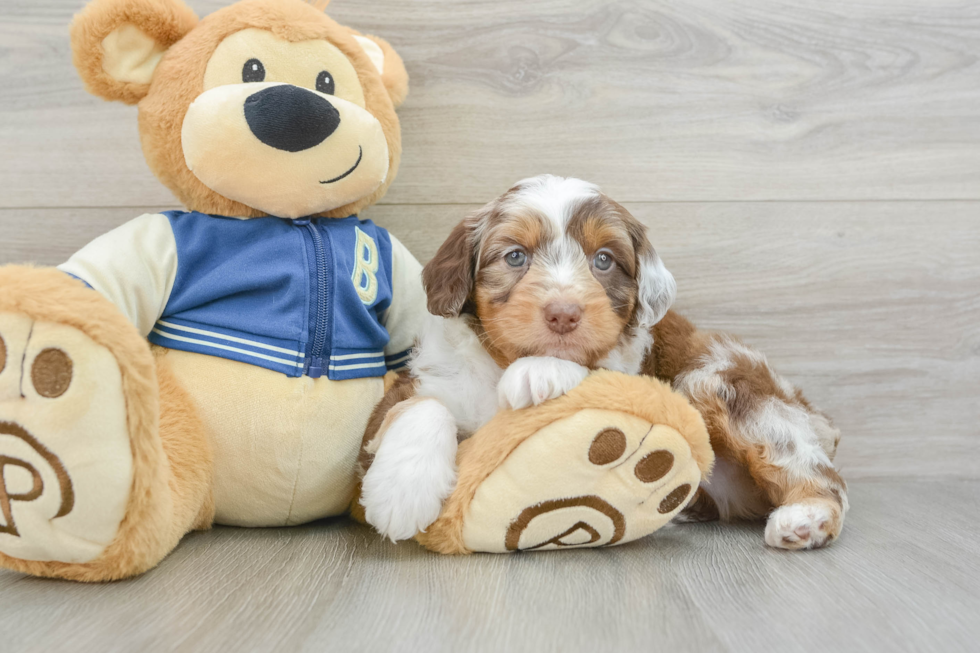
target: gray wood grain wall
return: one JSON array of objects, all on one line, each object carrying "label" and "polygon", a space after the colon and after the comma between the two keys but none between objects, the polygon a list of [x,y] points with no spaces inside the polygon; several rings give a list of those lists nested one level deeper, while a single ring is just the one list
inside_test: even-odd
[{"label": "gray wood grain wall", "polygon": [[[652,228],[653,241],[680,283],[678,307],[705,327],[733,331],[765,351],[773,362],[834,418],[845,433],[838,461],[848,479],[915,476],[977,478],[980,468],[980,4],[953,0],[835,0],[537,1],[336,0],[328,12],[338,20],[388,39],[404,57],[413,87],[401,112],[405,153],[400,174],[384,201],[364,214],[388,227],[425,261],[457,220],[522,177],[543,172],[579,176],[598,183]],[[88,97],[71,66],[66,25],[83,0],[5,0],[0,5],[0,263],[23,261],[54,264],[97,235],[143,212],[175,207],[175,201],[147,170],[138,145],[135,109]],[[190,0],[201,16],[226,3]]]}]

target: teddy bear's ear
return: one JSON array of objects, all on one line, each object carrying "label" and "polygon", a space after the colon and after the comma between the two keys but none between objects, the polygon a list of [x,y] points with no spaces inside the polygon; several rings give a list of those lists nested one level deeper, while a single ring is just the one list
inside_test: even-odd
[{"label": "teddy bear's ear", "polygon": [[147,94],[154,70],[167,49],[186,35],[198,22],[196,15],[181,0],[92,0],[75,18],[71,27],[71,41],[74,63],[88,91],[105,99],[135,104]]},{"label": "teddy bear's ear", "polygon": [[388,43],[379,37],[354,33],[354,37],[368,56],[377,69],[396,109],[403,102],[408,92],[408,75],[402,59]]}]

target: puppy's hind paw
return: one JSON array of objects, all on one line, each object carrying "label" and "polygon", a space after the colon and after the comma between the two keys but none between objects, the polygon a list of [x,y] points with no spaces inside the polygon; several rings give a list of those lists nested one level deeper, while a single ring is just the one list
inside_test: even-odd
[{"label": "puppy's hind paw", "polygon": [[827,545],[839,534],[842,523],[842,515],[840,509],[827,500],[819,499],[812,499],[805,501],[780,507],[771,513],[768,519],[765,532],[765,541],[770,547],[794,550],[799,550],[819,548]]}]

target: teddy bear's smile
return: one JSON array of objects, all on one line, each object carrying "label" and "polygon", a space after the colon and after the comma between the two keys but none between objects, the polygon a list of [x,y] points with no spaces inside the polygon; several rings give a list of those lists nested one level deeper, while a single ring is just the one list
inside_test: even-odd
[{"label": "teddy bear's smile", "polygon": [[333,183],[342,179],[353,173],[355,169],[359,166],[363,157],[363,148],[360,146],[358,146],[359,150],[358,158],[352,167],[342,174],[338,176],[328,180],[324,181],[320,181],[321,184],[328,184]]}]

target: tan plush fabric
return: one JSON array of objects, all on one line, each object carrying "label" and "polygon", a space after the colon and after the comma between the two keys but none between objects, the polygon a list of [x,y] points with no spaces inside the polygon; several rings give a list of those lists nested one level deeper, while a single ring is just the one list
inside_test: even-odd
[{"label": "tan plush fabric", "polygon": [[68,261],[58,266],[59,270],[84,280],[90,286],[112,302],[143,336],[147,336],[164,310],[175,281],[177,270],[177,250],[173,231],[166,216],[159,214],[144,214],[98,237],[73,255]]},{"label": "tan plush fabric", "polygon": [[[702,417],[687,401],[664,384],[650,377],[633,377],[606,371],[594,373],[568,395],[532,408],[501,413],[472,437],[461,444],[458,453],[459,479],[456,490],[446,503],[438,520],[415,538],[426,547],[442,553],[468,553],[474,551],[502,551],[533,547],[552,548],[570,544],[615,544],[650,533],[668,520],[691,498],[700,479],[709,472],[714,459]],[[617,457],[597,465],[589,456],[592,444],[607,427],[621,430],[625,444]],[[644,467],[637,467],[648,455],[660,451],[669,451],[672,459],[669,469],[652,481],[642,481]],[[508,546],[507,533],[513,523],[528,520],[512,549]],[[692,486],[675,507],[676,494],[665,504],[672,492],[686,484]],[[601,516],[612,513],[601,504],[610,504],[622,517]],[[581,521],[597,532],[597,540],[588,529],[575,526]],[[579,500],[577,505],[554,503],[570,499]],[[656,503],[657,512],[652,512],[645,502]],[[658,510],[662,504],[670,508],[666,515]],[[603,461],[603,456],[596,452],[594,460]]]},{"label": "tan plush fabric", "polygon": [[382,57],[382,80],[396,109],[404,102],[409,90],[409,78],[402,59],[387,41],[379,37],[371,35],[362,35],[355,30],[350,30],[355,36],[373,41],[381,51]]},{"label": "tan plush fabric", "polygon": [[[235,194],[224,185],[215,189],[213,173],[203,181],[188,168],[182,148],[182,132],[186,110],[206,89],[205,78],[211,58],[225,39],[248,29],[261,30],[281,40],[302,47],[310,41],[323,41],[341,53],[353,68],[363,99],[363,106],[376,122],[383,142],[380,156],[388,161],[385,174],[365,174],[359,184],[348,183],[329,207],[316,213],[328,217],[344,217],[357,213],[382,197],[397,174],[401,151],[400,127],[394,110],[407,94],[408,78],[400,57],[383,40],[371,37],[384,54],[384,69],[381,74],[350,28],[337,24],[318,9],[300,0],[245,0],[212,13],[198,23],[196,16],[179,0],[94,0],[76,17],[71,31],[75,65],[90,91],[106,99],[140,104],[139,122],[141,141],[149,167],[188,209],[212,214],[246,217],[264,216],[280,208],[277,204],[262,205],[249,198],[231,199],[221,193]],[[152,67],[149,84],[141,82]],[[106,46],[111,51],[106,64]],[[154,41],[152,46],[141,34]]]},{"label": "tan plush fabric", "polygon": [[365,106],[382,127],[388,151],[388,170],[384,182],[368,194],[322,213],[328,217],[343,217],[357,213],[380,198],[396,175],[401,152],[400,128],[389,93],[370,59],[354,38],[352,32],[300,0],[245,0],[210,14],[188,36],[166,52],[158,66],[148,94],[140,104],[139,120],[141,139],[148,164],[161,181],[171,189],[184,205],[193,210],[222,215],[253,217],[267,214],[259,209],[224,197],[200,181],[185,164],[180,137],[184,114],[203,89],[203,81],[209,58],[222,40],[233,33],[249,28],[268,29],[278,38],[291,42],[326,39],[348,57],[356,71],[363,90]]},{"label": "tan plush fabric", "polygon": [[[148,93],[152,71],[149,78],[144,75],[149,63],[155,68],[159,60],[153,52],[164,51],[188,33],[197,24],[197,16],[180,0],[99,0],[88,5],[78,14],[72,24],[71,39],[74,64],[89,92],[105,99],[135,104]],[[131,76],[140,51],[144,53],[143,64],[135,67],[144,69],[141,76]],[[133,28],[154,43],[149,45],[132,32]]]},{"label": "tan plush fabric", "polygon": [[[147,233],[152,252],[127,259],[127,252],[98,249],[113,239],[97,241],[89,251],[96,258],[120,261],[117,278],[92,278],[93,285],[121,304],[119,308],[62,272],[13,266],[0,269],[0,308],[12,345],[0,338],[1,373],[21,379],[21,355],[12,366],[10,357],[27,350],[34,397],[23,415],[1,400],[0,456],[9,442],[32,461],[6,460],[0,468],[12,491],[0,494],[4,520],[0,525],[0,565],[38,575],[89,581],[109,580],[141,573],[161,560],[190,528],[207,528],[215,518],[229,523],[263,525],[296,523],[342,512],[350,501],[360,443],[372,409],[384,394],[382,379],[333,382],[326,379],[289,379],[263,369],[199,355],[152,352],[143,337],[171,287],[172,239],[153,237],[161,216],[147,216],[130,228]],[[74,61],[87,88],[101,98],[139,104],[139,133],[148,165],[190,210],[242,218],[315,213],[328,217],[346,217],[377,201],[396,176],[401,151],[400,130],[393,104],[407,93],[407,76],[400,59],[382,40],[359,42],[352,31],[324,16],[322,0],[315,7],[300,0],[243,0],[199,20],[180,0],[93,0],[75,19],[71,32]],[[240,110],[223,114],[200,99],[243,74],[239,56],[261,45],[276,83],[316,88],[317,64],[330,65],[338,88],[331,93],[342,119],[330,147],[316,167],[294,154],[288,165],[272,152],[237,152],[235,159],[204,160],[220,147],[203,141],[208,133],[226,146],[235,140],[221,131]],[[313,167],[312,189],[323,192],[316,206],[295,201],[310,192],[285,183]],[[413,324],[395,304],[385,318],[396,342]],[[207,115],[199,122],[184,120],[198,99]],[[357,153],[358,166],[333,171],[332,164]],[[158,274],[142,275],[136,271],[159,257]],[[257,161],[247,185],[232,177]],[[88,276],[87,254],[74,260],[82,277]],[[88,523],[89,541],[78,540],[78,520]],[[30,351],[30,329],[47,348]],[[232,56],[224,63],[214,56],[224,43]],[[31,528],[12,546],[17,524]],[[281,178],[269,179],[271,169],[280,170]]]},{"label": "tan plush fabric", "polygon": [[[0,455],[17,463],[3,467],[3,491],[7,495],[0,544],[6,554],[27,560],[59,560],[82,563],[98,558],[114,538],[125,513],[133,478],[133,460],[129,440],[121,374],[111,353],[78,330],[60,324],[35,321],[20,313],[0,313],[0,329],[10,354],[10,365],[0,375],[0,400],[6,404],[0,418]],[[32,499],[35,483],[40,495]]]},{"label": "tan plush fabric", "polygon": [[[299,152],[289,152],[268,147],[250,132],[242,107],[247,98],[264,89],[270,89],[277,84],[254,83],[218,86],[197,97],[186,112],[181,133],[184,159],[189,170],[210,189],[232,197],[277,217],[298,218],[321,212],[323,206],[347,205],[372,192],[382,184],[388,173],[387,143],[380,123],[369,113],[352,102],[337,98],[330,101],[341,117],[341,128],[318,146]],[[334,184],[323,186],[320,181],[341,176],[354,166],[353,172]],[[261,185],[254,184],[256,177],[264,179]],[[326,157],[322,149],[330,150]]]},{"label": "tan plush fabric", "polygon": [[165,50],[156,40],[132,24],[123,24],[104,38],[101,45],[103,53],[103,71],[111,78],[120,83],[131,83],[149,86],[154,71]]},{"label": "tan plush fabric", "polygon": [[[85,581],[100,581],[128,577],[145,571],[159,562],[191,527],[201,521],[200,516],[209,499],[208,472],[211,464],[194,409],[179,392],[168,392],[160,382],[148,344],[122,314],[109,301],[60,271],[22,266],[0,267],[0,313],[17,314],[40,324],[52,324],[50,346],[65,343],[60,347],[75,353],[80,366],[90,357],[99,358],[98,347],[109,352],[118,367],[120,396],[112,394],[112,382],[98,388],[105,406],[123,404],[132,462],[131,469],[124,465],[112,466],[117,474],[131,477],[125,512],[114,537],[99,557],[87,562],[45,562],[12,558],[0,541],[0,566],[40,576],[50,576]],[[166,435],[161,437],[160,404],[168,414]],[[81,333],[60,337],[57,332],[66,327]],[[43,445],[49,434],[31,434]],[[79,475],[70,464],[65,466],[67,476]],[[68,391],[63,395],[46,401],[70,400]],[[179,469],[171,468],[170,457],[179,462]],[[87,348],[80,334],[95,344]],[[70,419],[54,412],[52,419]],[[86,498],[75,496],[82,506]],[[98,431],[89,437],[103,437]]]},{"label": "tan plush fabric", "polygon": [[381,377],[338,381],[305,377],[294,378],[256,366],[225,359],[172,350],[164,356],[174,374],[197,404],[208,439],[215,451],[214,478],[215,521],[222,524],[244,526],[279,526],[297,524],[345,512],[354,491],[356,463],[363,434],[373,407],[383,396],[384,382]]},{"label": "tan plush fabric", "polygon": [[[516,448],[500,467],[481,484],[468,508],[461,539],[468,550],[494,552],[561,548],[567,546],[598,546],[622,544],[652,533],[672,519],[694,494],[701,477],[687,441],[673,427],[655,424],[627,413],[596,409],[584,409],[547,426]],[[609,456],[592,455],[608,439],[618,440]]]}]

